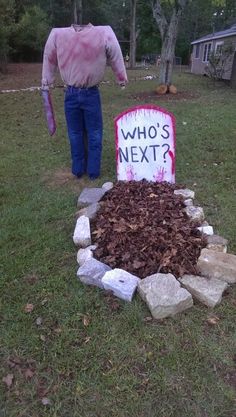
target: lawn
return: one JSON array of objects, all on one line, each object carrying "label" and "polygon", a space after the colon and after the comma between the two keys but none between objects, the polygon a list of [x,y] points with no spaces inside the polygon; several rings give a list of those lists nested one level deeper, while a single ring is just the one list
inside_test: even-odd
[{"label": "lawn", "polygon": [[[70,156],[63,110],[63,88],[52,91],[58,129],[55,137],[50,138],[47,132],[39,91],[0,94],[1,146],[0,174],[1,230],[1,348],[0,417],[236,417],[235,395],[236,377],[235,287],[228,290],[220,306],[213,310],[196,303],[192,309],[176,317],[160,321],[151,320],[149,310],[137,296],[131,304],[120,301],[115,302],[98,289],[82,285],[77,279],[76,249],[72,242],[77,198],[83,188],[92,185],[86,177],[78,181],[70,175]],[[180,95],[161,97],[152,95],[158,80],[139,80],[141,76],[155,74],[155,68],[128,71],[130,83],[124,91],[115,86],[113,77],[108,70],[105,79],[112,81],[101,85],[104,121],[104,141],[102,175],[94,184],[100,186],[106,181],[115,181],[115,155],[113,119],[120,112],[134,105],[148,103],[156,104],[174,113],[177,124],[177,182],[195,190],[198,203],[203,207],[207,219],[216,232],[229,240],[229,252],[236,254],[235,226],[236,222],[235,180],[236,92],[223,84],[215,84],[206,78],[192,75],[183,71],[174,75]],[[10,65],[9,75],[0,75],[0,89],[29,87],[40,83],[41,65]]]}]

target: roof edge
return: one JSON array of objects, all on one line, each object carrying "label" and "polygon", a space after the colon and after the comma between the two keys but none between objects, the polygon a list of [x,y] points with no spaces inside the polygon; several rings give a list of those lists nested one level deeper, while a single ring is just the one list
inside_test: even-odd
[{"label": "roof edge", "polygon": [[194,44],[206,42],[210,40],[213,40],[227,37],[236,36],[236,31],[234,32],[233,32],[229,34],[214,36],[210,36],[207,38],[201,38],[198,40],[191,42],[191,45],[195,45]]}]

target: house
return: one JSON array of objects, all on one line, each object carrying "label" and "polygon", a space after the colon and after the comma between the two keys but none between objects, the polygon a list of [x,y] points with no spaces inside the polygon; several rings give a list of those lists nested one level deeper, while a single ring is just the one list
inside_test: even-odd
[{"label": "house", "polygon": [[[221,74],[220,78],[227,80],[232,80],[232,78],[235,78],[236,46],[236,24],[230,27],[230,28],[219,32],[215,32],[204,36],[192,42],[193,48],[191,62],[191,72],[195,74],[202,74],[204,75],[209,73],[210,65],[209,60],[213,53],[217,59],[218,66],[217,71],[221,71],[220,74]],[[227,63],[225,56],[227,50]]]}]

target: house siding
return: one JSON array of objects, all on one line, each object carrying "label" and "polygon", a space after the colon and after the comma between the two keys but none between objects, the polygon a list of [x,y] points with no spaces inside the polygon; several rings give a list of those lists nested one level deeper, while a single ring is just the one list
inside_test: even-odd
[{"label": "house siding", "polygon": [[[207,72],[206,68],[208,64],[207,62],[204,62],[204,55],[205,45],[210,44],[211,44],[211,52],[215,51],[216,45],[222,42],[224,46],[228,44],[233,46],[233,49],[235,52],[236,48],[236,34],[234,35],[211,40],[207,40],[194,44],[193,47],[191,63],[191,71],[192,73],[202,75],[207,74]],[[234,54],[233,52],[232,56],[227,65],[227,67],[223,74],[222,78],[226,80],[230,80],[232,69],[232,67]],[[197,59],[196,57],[196,52],[198,47],[199,49],[199,54]]]}]

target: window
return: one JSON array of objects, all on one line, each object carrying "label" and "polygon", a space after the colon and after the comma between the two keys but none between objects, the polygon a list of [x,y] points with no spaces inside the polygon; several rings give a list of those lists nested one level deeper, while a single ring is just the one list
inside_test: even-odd
[{"label": "window", "polygon": [[199,58],[200,50],[200,44],[196,44],[195,47],[195,57],[196,59]]},{"label": "window", "polygon": [[211,51],[211,43],[208,43],[204,45],[204,51],[203,58],[203,62],[208,62],[209,60],[210,55]]},{"label": "window", "polygon": [[224,42],[222,41],[218,41],[220,42],[216,42],[215,47],[215,54],[219,56],[222,55],[223,48]]}]

